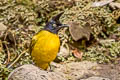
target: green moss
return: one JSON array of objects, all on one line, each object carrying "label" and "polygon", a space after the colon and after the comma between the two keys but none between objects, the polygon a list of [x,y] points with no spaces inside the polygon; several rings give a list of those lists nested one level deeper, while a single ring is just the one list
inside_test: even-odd
[{"label": "green moss", "polygon": [[107,40],[101,40],[100,44],[89,48],[87,50],[83,56],[83,59],[86,60],[96,61],[100,63],[104,63],[115,62],[116,59],[119,58],[120,54],[119,50],[120,52],[120,42],[118,42]]},{"label": "green moss", "polygon": [[[117,22],[116,21],[120,15],[120,9],[112,11],[109,7],[108,5],[101,7],[91,8],[90,5],[95,1],[100,1],[98,0],[80,0],[76,1],[72,0],[71,1],[63,0],[17,0],[3,0],[1,1],[0,2],[0,22],[4,23],[9,29],[10,32],[14,35],[15,41],[10,41],[9,37],[8,37],[4,40],[9,44],[8,47],[9,50],[11,55],[9,64],[11,64],[16,58],[19,55],[25,50],[30,47],[29,46],[30,42],[33,35],[40,30],[51,17],[62,11],[64,11],[65,12],[63,16],[61,17],[61,21],[65,23],[72,21],[74,21],[80,23],[80,26],[83,27],[87,24],[92,28],[92,37],[93,35],[96,40],[107,39],[112,39],[115,41],[112,41],[112,42],[108,40],[107,43],[100,42],[100,43],[87,49],[84,53],[83,58],[83,60],[89,60],[96,61],[100,63],[104,63],[113,62],[120,56],[119,50],[120,52],[120,40],[119,42],[120,37],[120,33],[118,30],[119,25],[115,23]],[[24,64],[28,64],[32,63],[30,56],[27,51],[24,55],[23,55],[17,63],[12,66],[12,68],[8,69],[5,61],[7,60],[7,50],[4,46],[3,41],[1,45],[0,43],[0,53],[0,79],[4,78],[7,79],[8,74],[17,67]],[[67,30],[66,34],[60,34],[61,40],[64,40],[66,45],[67,41],[74,42],[71,37],[69,32]],[[2,37],[0,39],[2,42],[5,35],[5,31],[2,35],[1,33]],[[112,36],[113,34],[118,37],[116,38],[110,38],[111,34]],[[34,29],[30,29],[31,25],[36,27]],[[60,57],[63,61],[68,59],[61,57]],[[77,45],[80,46],[82,45]]]}]

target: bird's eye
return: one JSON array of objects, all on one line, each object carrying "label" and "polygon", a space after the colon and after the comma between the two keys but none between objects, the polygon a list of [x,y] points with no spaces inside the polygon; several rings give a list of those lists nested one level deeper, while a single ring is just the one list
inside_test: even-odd
[{"label": "bird's eye", "polygon": [[54,29],[56,27],[58,26],[55,24],[53,24]]}]

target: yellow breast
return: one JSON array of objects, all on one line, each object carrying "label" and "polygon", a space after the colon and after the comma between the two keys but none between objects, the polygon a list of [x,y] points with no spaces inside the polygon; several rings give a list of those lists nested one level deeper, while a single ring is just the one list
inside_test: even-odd
[{"label": "yellow breast", "polygon": [[45,30],[40,31],[37,35],[36,35],[33,37],[32,42],[32,48],[31,55],[33,60],[35,61],[36,65],[43,69],[47,69],[50,62],[54,60],[56,57],[59,50],[60,45],[60,41],[58,36],[57,35]]}]

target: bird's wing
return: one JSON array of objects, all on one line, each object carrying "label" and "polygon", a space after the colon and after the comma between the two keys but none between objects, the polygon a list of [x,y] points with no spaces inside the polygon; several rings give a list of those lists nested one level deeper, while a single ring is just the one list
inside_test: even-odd
[{"label": "bird's wing", "polygon": [[33,49],[35,45],[38,40],[39,36],[40,37],[39,33],[43,30],[40,30],[39,32],[34,35],[31,41],[29,49],[30,54],[31,54]]},{"label": "bird's wing", "polygon": [[36,39],[37,36],[34,36],[31,41],[29,49],[30,53],[31,54],[34,47],[37,41],[37,37]]}]

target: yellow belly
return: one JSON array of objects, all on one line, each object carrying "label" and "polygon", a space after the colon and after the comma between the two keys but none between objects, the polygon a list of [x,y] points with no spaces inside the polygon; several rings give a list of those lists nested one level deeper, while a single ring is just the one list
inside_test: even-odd
[{"label": "yellow belly", "polygon": [[35,43],[32,49],[31,55],[33,60],[36,64],[38,66],[43,69],[47,69],[51,61],[53,61],[56,57],[59,50],[60,45],[60,41],[58,36],[57,35],[47,31],[43,30],[41,31],[36,35],[33,37],[32,41]]}]

